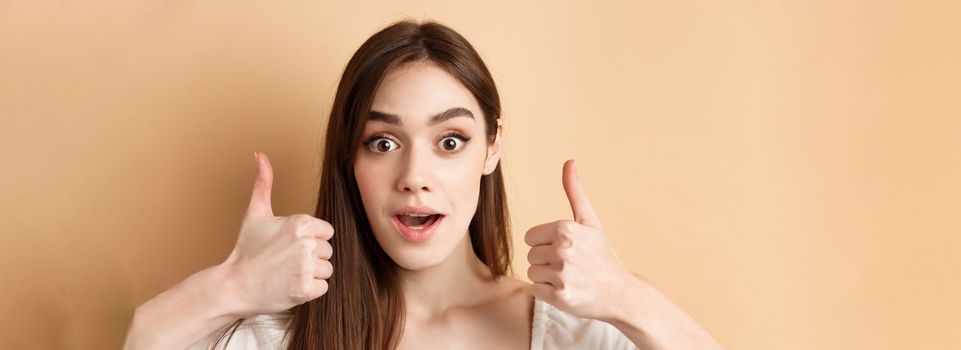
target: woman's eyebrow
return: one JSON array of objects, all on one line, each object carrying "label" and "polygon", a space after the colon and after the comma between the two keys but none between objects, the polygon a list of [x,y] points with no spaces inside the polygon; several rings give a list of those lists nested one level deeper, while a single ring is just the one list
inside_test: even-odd
[{"label": "woman's eyebrow", "polygon": [[[428,124],[432,126],[455,117],[467,117],[475,120],[473,113],[467,109],[462,107],[454,107],[436,114],[430,117]],[[404,125],[399,116],[392,114],[371,110],[368,116],[368,121],[379,121],[394,125],[400,126]]]}]

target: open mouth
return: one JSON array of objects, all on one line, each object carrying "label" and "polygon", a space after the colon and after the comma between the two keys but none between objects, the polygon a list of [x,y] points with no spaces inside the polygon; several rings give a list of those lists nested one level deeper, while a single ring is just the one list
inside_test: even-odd
[{"label": "open mouth", "polygon": [[430,237],[438,224],[444,219],[444,214],[434,214],[430,215],[420,214],[398,214],[392,216],[393,220],[399,231],[404,237],[411,241],[418,242],[423,241]]},{"label": "open mouth", "polygon": [[396,216],[401,223],[411,228],[416,229],[421,229],[427,226],[431,225],[435,222],[440,218],[441,214],[425,215],[406,215],[402,214]]}]

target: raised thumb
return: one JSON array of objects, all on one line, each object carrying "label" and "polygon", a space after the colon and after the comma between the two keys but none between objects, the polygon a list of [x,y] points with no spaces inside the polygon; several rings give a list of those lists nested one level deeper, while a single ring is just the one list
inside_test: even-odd
[{"label": "raised thumb", "polygon": [[599,228],[603,227],[592,206],[586,193],[583,189],[578,179],[574,165],[574,160],[569,160],[565,162],[562,172],[562,183],[570,203],[575,221],[582,224]]},{"label": "raised thumb", "polygon": [[271,201],[271,195],[273,175],[272,167],[268,158],[265,154],[254,152],[256,163],[257,174],[254,183],[250,201],[247,211],[247,216],[273,216]]}]

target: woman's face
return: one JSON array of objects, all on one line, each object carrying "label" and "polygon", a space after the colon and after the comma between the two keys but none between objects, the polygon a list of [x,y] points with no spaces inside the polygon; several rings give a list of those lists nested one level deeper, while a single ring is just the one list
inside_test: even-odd
[{"label": "woman's face", "polygon": [[473,95],[455,78],[431,61],[417,61],[389,71],[375,94],[369,118],[362,134],[354,169],[365,210],[377,242],[399,266],[413,271],[440,264],[461,244],[468,244],[468,226],[477,208],[481,176],[493,172],[499,159],[502,129],[498,126],[498,137],[492,146],[486,142],[484,117]]}]

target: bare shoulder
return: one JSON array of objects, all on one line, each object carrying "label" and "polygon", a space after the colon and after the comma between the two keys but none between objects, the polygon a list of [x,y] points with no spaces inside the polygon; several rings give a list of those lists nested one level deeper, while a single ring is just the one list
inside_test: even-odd
[{"label": "bare shoulder", "polygon": [[500,319],[507,318],[513,319],[522,323],[529,319],[530,312],[533,308],[534,299],[530,291],[531,284],[521,280],[509,276],[505,276],[498,279],[491,289],[487,290],[488,296],[483,303],[476,304],[470,308],[470,313],[477,313]]},{"label": "bare shoulder", "polygon": [[533,297],[531,293],[531,288],[533,284],[513,277],[503,277],[503,283],[508,297],[511,299],[525,301],[529,300],[533,304]]},{"label": "bare shoulder", "polygon": [[501,283],[504,289],[501,299],[505,304],[506,309],[513,310],[515,315],[521,315],[524,317],[518,317],[529,323],[532,316],[532,312],[534,304],[534,298],[531,292],[531,283],[507,276],[501,279]]},{"label": "bare shoulder", "polygon": [[532,284],[509,276],[505,276],[498,280],[498,291],[497,296],[483,312],[489,322],[486,327],[491,331],[491,335],[499,339],[498,344],[492,348],[515,349],[525,349],[529,347],[531,334],[531,328],[533,320],[534,298],[530,292],[530,288]]}]

